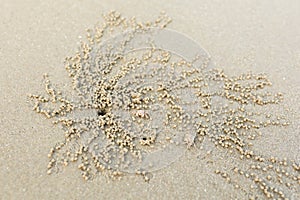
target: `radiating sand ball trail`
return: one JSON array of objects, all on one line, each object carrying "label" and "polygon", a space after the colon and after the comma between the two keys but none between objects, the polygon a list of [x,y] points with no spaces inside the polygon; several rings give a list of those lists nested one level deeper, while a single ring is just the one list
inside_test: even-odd
[{"label": "radiating sand ball trail", "polygon": [[[268,90],[272,85],[266,75],[247,73],[234,77],[226,75],[222,70],[213,68],[207,53],[192,40],[183,35],[164,28],[172,21],[164,13],[152,22],[137,22],[134,18],[126,19],[116,12],[111,12],[104,16],[104,23],[88,31],[87,42],[83,42],[75,55],[66,59],[66,68],[71,79],[76,96],[70,98],[64,97],[63,93],[54,89],[47,75],[44,76],[48,98],[41,95],[31,95],[35,111],[55,120],[54,123],[61,125],[66,138],[50,150],[49,157],[48,174],[52,173],[72,162],[81,162],[78,166],[84,178],[88,179],[101,172],[117,178],[124,173],[135,173],[143,175],[148,182],[150,177],[149,172],[161,169],[176,161],[185,151],[206,140],[212,144],[211,151],[220,152],[214,159],[225,155],[230,162],[225,167],[211,166],[215,173],[220,175],[226,182],[239,190],[251,199],[264,198],[295,198],[295,194],[299,194],[300,181],[299,162],[283,158],[267,157],[252,148],[256,140],[263,136],[262,131],[272,127],[283,128],[289,124],[286,117],[267,111],[272,106],[280,105],[283,99],[282,93],[272,93]],[[242,176],[245,181],[240,182]]]}]

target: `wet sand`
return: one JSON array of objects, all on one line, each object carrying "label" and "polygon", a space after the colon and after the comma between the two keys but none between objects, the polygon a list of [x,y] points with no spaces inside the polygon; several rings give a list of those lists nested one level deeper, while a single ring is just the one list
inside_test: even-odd
[{"label": "wet sand", "polygon": [[[162,2],[158,1],[145,2],[137,1],[130,1],[126,4],[116,1],[104,1],[100,3],[96,1],[77,2],[69,1],[46,2],[42,1],[2,1],[1,11],[0,52],[0,92],[3,98],[0,105],[1,119],[0,173],[1,175],[0,188],[1,199],[96,199],[183,199],[248,199],[245,195],[216,175],[204,158],[209,148],[202,151],[190,150],[175,163],[154,173],[150,182],[145,182],[141,176],[126,176],[117,182],[103,176],[98,176],[90,181],[84,181],[74,165],[64,168],[57,174],[47,175],[48,151],[57,142],[63,139],[60,129],[52,125],[51,121],[46,120],[33,112],[27,97],[27,93],[37,93],[43,89],[42,75],[49,72],[60,87],[68,87],[69,81],[63,63],[65,57],[73,54],[78,46],[79,37],[85,35],[85,29],[91,27],[100,20],[102,14],[114,9],[128,16],[134,16],[145,21],[159,14],[159,10],[164,10],[174,19],[169,28],[182,32],[195,40],[211,55],[214,66],[224,69],[227,74],[239,74],[243,72],[252,71],[256,73],[265,72],[273,84],[273,89],[284,94],[284,107],[276,107],[280,113],[287,114],[292,124],[282,130],[274,129],[255,142],[254,148],[268,156],[275,155],[282,158],[286,157],[299,162],[300,149],[298,144],[300,140],[299,131],[300,107],[298,102],[300,87],[300,46],[300,29],[298,25],[300,21],[299,1],[232,1],[226,4],[221,1],[211,1],[207,2],[193,1],[189,2],[175,1]],[[222,166],[227,156],[214,149],[212,154],[219,155],[220,160],[213,160],[213,166]]]}]

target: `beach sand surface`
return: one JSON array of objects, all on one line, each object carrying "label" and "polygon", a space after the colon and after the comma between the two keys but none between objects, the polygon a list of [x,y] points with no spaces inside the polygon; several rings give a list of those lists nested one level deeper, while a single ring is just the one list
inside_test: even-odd
[{"label": "beach sand surface", "polygon": [[[243,193],[228,184],[211,170],[208,164],[200,158],[205,155],[205,149],[201,152],[192,149],[172,165],[153,173],[153,177],[149,182],[145,182],[142,177],[133,175],[125,176],[119,182],[100,175],[89,181],[83,180],[75,164],[62,169],[59,173],[47,175],[48,151],[57,142],[63,140],[63,132],[49,121],[33,112],[27,97],[29,93],[37,94],[45,89],[42,80],[43,73],[49,73],[53,82],[64,89],[71,86],[63,64],[65,56],[72,56],[77,49],[80,37],[84,37],[86,29],[91,27],[102,18],[102,14],[114,9],[126,16],[134,16],[143,21],[150,20],[163,9],[173,20],[169,27],[192,38],[210,53],[215,67],[222,68],[228,74],[239,74],[243,72],[252,71],[256,73],[265,72],[273,83],[273,90],[283,92],[285,100],[283,106],[277,109],[290,117],[291,125],[280,131],[274,129],[256,142],[254,148],[266,155],[274,155],[300,161],[300,103],[300,0],[290,0],[263,1],[259,0],[215,0],[207,1],[153,0],[149,1],[137,0],[124,1],[118,0],[88,0],[84,1],[70,0],[47,1],[43,0],[0,0],[0,91],[1,96],[0,107],[0,199],[248,199]],[[223,165],[224,160],[214,160],[214,166]],[[297,198],[297,193],[292,198]]]}]

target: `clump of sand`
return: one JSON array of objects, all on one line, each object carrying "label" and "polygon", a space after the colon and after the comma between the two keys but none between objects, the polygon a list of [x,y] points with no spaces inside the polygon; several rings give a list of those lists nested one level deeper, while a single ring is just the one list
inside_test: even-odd
[{"label": "clump of sand", "polygon": [[[48,75],[44,75],[46,95],[30,95],[36,112],[54,120],[54,124],[60,124],[65,134],[65,139],[50,150],[49,157],[48,174],[53,173],[59,168],[73,162],[77,163],[82,175],[86,180],[100,173],[116,178],[128,173],[142,174],[147,182],[152,177],[151,172],[166,167],[183,155],[185,151],[191,148],[199,149],[204,140],[212,144],[211,148],[218,148],[228,153],[232,159],[231,164],[225,168],[216,169],[215,173],[220,175],[225,181],[243,192],[251,199],[264,197],[271,198],[286,198],[295,192],[299,192],[300,180],[300,165],[294,161],[282,158],[264,156],[262,152],[256,152],[251,148],[262,135],[261,130],[271,127],[283,128],[289,125],[288,119],[284,116],[273,114],[269,110],[283,101],[283,94],[270,92],[271,83],[265,74],[245,73],[235,77],[230,76],[220,69],[213,68],[207,53],[191,40],[180,34],[164,28],[172,21],[164,12],[151,22],[139,22],[134,18],[128,19],[113,11],[104,16],[104,23],[88,31],[87,41],[81,43],[79,50],[74,56],[66,58],[66,68],[72,81],[74,93],[73,97],[65,97],[63,92],[53,88]],[[240,176],[246,179],[249,184],[239,184]]]}]

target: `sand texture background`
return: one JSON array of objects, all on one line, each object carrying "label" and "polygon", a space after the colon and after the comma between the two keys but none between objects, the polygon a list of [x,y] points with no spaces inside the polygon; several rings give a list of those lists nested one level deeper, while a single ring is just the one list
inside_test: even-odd
[{"label": "sand texture background", "polygon": [[[148,184],[139,176],[125,176],[119,181],[113,181],[105,177],[100,176],[91,181],[84,181],[75,166],[67,167],[57,174],[47,175],[46,168],[48,161],[47,155],[50,148],[64,137],[59,128],[52,125],[51,121],[47,120],[33,112],[27,98],[27,93],[37,93],[43,90],[42,77],[43,73],[49,73],[58,85],[68,88],[69,80],[63,64],[64,58],[74,54],[78,46],[79,37],[85,35],[85,29],[91,27],[101,19],[102,14],[113,9],[129,17],[134,16],[142,20],[153,19],[162,9],[173,19],[170,28],[188,35],[200,44],[211,55],[214,66],[224,69],[227,74],[237,74],[248,71],[265,72],[273,83],[273,89],[284,94],[285,99],[282,110],[289,116],[292,125],[280,131],[275,129],[256,142],[254,148],[267,155],[274,155],[300,161],[300,103],[300,0],[277,0],[273,1],[249,0],[213,0],[209,1],[155,0],[148,1],[134,0],[127,1],[115,0],[65,0],[53,1],[31,0],[0,0],[0,116],[0,199],[236,199],[247,199],[240,191],[227,184],[208,167],[197,155],[203,153],[192,150],[168,167],[154,173],[154,176]],[[214,165],[222,165],[224,159],[214,161]],[[297,199],[297,193],[292,197]]]}]

